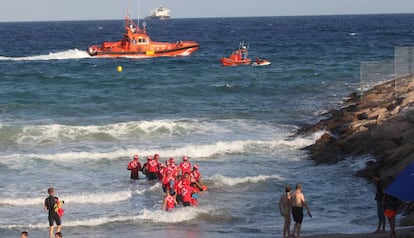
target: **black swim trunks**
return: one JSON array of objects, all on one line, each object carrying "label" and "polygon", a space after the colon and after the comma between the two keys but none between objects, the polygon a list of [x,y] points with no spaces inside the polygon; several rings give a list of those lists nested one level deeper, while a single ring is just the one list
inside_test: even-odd
[{"label": "black swim trunks", "polygon": [[303,207],[298,207],[292,206],[292,212],[293,218],[295,222],[296,223],[301,224],[303,219]]},{"label": "black swim trunks", "polygon": [[51,226],[55,225],[54,224],[55,221],[56,223],[56,225],[60,226],[61,224],[61,220],[58,214],[56,213],[52,213],[52,214],[48,216],[49,224]]}]

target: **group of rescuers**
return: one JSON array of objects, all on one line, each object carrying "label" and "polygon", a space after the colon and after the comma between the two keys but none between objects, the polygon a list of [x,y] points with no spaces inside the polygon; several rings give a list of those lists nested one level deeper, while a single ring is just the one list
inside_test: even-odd
[{"label": "group of rescuers", "polygon": [[159,161],[160,157],[158,153],[153,156],[148,156],[146,161],[142,166],[139,161],[139,157],[137,154],[133,156],[133,160],[128,163],[127,169],[131,171],[130,179],[139,179],[139,170],[145,175],[148,180],[159,180],[162,184],[162,188],[165,195],[162,209],[168,211],[169,211],[177,206],[198,206],[197,199],[200,192],[205,190],[208,188],[202,183],[201,174],[198,169],[198,165],[196,164],[192,166],[187,156],[183,156],[182,161],[178,166],[173,157],[169,158],[164,164]]}]

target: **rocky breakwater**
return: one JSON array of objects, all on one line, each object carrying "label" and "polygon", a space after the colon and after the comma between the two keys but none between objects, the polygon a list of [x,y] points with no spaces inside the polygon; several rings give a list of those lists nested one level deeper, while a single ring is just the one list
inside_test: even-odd
[{"label": "rocky breakwater", "polygon": [[[353,93],[343,104],[342,109],[332,109],[326,114],[326,118],[314,125],[304,127],[297,133],[304,134],[320,131],[326,131],[314,144],[305,148],[311,157],[317,164],[324,163],[332,164],[348,158],[356,159],[369,158],[364,169],[356,174],[370,179],[376,170],[384,177],[390,176],[395,177],[409,164],[414,161],[414,78],[403,78],[397,80],[397,88],[393,80],[378,85],[360,95]],[[408,223],[414,224],[412,217]]]}]

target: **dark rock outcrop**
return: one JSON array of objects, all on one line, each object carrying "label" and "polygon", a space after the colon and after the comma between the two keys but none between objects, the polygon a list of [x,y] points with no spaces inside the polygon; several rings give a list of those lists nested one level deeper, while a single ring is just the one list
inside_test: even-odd
[{"label": "dark rock outcrop", "polygon": [[413,78],[404,78],[398,80],[398,90],[395,92],[394,80],[378,85],[361,95],[354,93],[350,95],[348,100],[344,102],[343,106],[340,110],[334,109],[328,112],[329,117],[312,126],[300,129],[298,133],[310,133],[320,131],[327,131],[314,144],[304,148],[309,151],[310,156],[317,164],[322,163],[332,164],[351,156],[357,156],[369,154],[374,156],[376,161],[368,163],[365,169],[359,171],[357,175],[370,178],[374,172],[378,171],[385,176],[391,176],[395,177],[404,167],[414,160],[414,82]]},{"label": "dark rock outcrop", "polygon": [[[350,156],[353,157],[370,154],[376,159],[368,162],[363,170],[359,171],[356,175],[370,179],[375,172],[379,172],[384,178],[389,176],[396,177],[408,165],[414,161],[414,78],[404,78],[398,80],[398,91],[395,91],[394,80],[379,85],[359,96],[355,93],[351,94],[348,100],[344,102],[343,108],[339,110],[334,109],[328,112],[329,117],[312,126],[300,129],[298,133],[303,134],[321,131],[326,131],[314,144],[305,148],[309,153],[310,157],[318,164],[323,163],[333,164]],[[400,225],[414,225],[414,206],[413,204]]]}]

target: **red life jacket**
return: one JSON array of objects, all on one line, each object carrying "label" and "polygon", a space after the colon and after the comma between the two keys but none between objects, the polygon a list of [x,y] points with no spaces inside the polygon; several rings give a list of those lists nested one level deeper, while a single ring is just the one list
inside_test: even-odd
[{"label": "red life jacket", "polygon": [[57,197],[55,197],[55,202],[54,209],[56,213],[57,213],[59,217],[62,217],[64,213],[64,209],[62,208],[63,200],[61,203]]},{"label": "red life jacket", "polygon": [[172,197],[169,193],[166,198],[167,201],[166,206],[167,207],[166,210],[167,210],[171,209],[175,207],[174,199],[173,196]]},{"label": "red life jacket", "polygon": [[148,172],[157,172],[158,169],[158,165],[156,161],[152,160],[151,159],[148,163]]},{"label": "red life jacket", "polygon": [[141,169],[138,167],[141,167],[139,162],[135,160],[134,160],[130,162],[129,163],[127,168],[129,169],[127,170],[138,169],[136,168]]},{"label": "red life jacket", "polygon": [[174,181],[174,177],[170,175],[165,176],[163,177],[163,181],[162,184],[169,187],[170,183],[170,181]]},{"label": "red life jacket", "polygon": [[191,164],[187,161],[185,161],[181,163],[180,166],[181,172],[183,176],[186,172],[190,172],[191,168]]},{"label": "red life jacket", "polygon": [[197,171],[199,170],[193,170],[191,173],[191,182],[199,182],[199,180],[201,176],[200,172]]},{"label": "red life jacket", "polygon": [[186,184],[185,184],[182,189],[181,191],[183,198],[183,202],[189,202],[191,203],[192,198],[191,196],[193,191],[191,186]]},{"label": "red life jacket", "polygon": [[182,180],[177,180],[179,181],[176,181],[174,185],[176,187],[174,188],[178,195],[179,193],[181,196],[182,192],[181,191],[183,187],[184,187],[183,182]]}]

